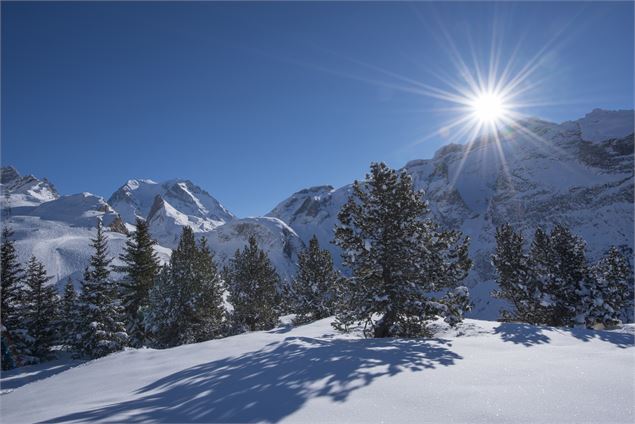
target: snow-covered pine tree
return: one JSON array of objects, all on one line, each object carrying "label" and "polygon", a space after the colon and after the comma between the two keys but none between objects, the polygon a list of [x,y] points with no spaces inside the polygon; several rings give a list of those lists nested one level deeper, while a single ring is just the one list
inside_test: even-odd
[{"label": "snow-covered pine tree", "polygon": [[47,275],[44,265],[32,256],[28,262],[25,279],[25,288],[22,312],[24,316],[25,326],[30,337],[30,353],[40,361],[51,359],[51,348],[57,340],[56,328],[57,320],[57,305],[59,298],[54,285],[46,285],[51,278]]},{"label": "snow-covered pine tree", "polygon": [[126,346],[128,339],[123,321],[123,308],[117,294],[118,290],[115,283],[110,276],[110,271],[109,267],[112,259],[108,259],[107,238],[103,231],[102,221],[98,218],[96,237],[90,241],[94,251],[90,259],[90,264],[84,274],[81,293],[79,297],[79,313],[78,332],[76,340],[76,350],[81,354],[88,357],[100,357],[122,349]]},{"label": "snow-covered pine tree", "polygon": [[71,347],[75,344],[74,340],[75,340],[78,316],[78,300],[76,291],[71,277],[68,277],[60,303],[59,312],[59,320],[58,331],[60,342],[63,346]]},{"label": "snow-covered pine tree", "polygon": [[547,291],[555,302],[552,318],[549,324],[559,326],[571,326],[575,325],[581,302],[579,291],[589,276],[588,264],[585,253],[586,244],[583,239],[571,233],[569,229],[563,225],[556,225],[550,233],[550,243],[553,267]]},{"label": "snow-covered pine tree", "polygon": [[0,249],[1,291],[0,323],[9,329],[15,326],[13,322],[17,317],[16,311],[20,297],[21,284],[24,273],[22,268],[18,260],[13,239],[12,241],[13,231],[7,226],[3,227],[1,239],[2,244]]},{"label": "snow-covered pine tree", "polygon": [[276,325],[278,318],[278,309],[280,300],[277,291],[280,279],[276,271],[265,252],[260,249],[254,236],[250,236],[248,245],[242,251],[237,250],[229,265],[225,270],[224,274],[229,294],[229,302],[234,306],[233,319],[238,331],[248,331],[267,330],[272,328]]},{"label": "snow-covered pine tree", "polygon": [[178,288],[173,283],[171,268],[169,264],[165,264],[161,268],[153,286],[149,292],[149,303],[144,315],[144,326],[147,339],[152,346],[158,348],[165,348],[177,345],[177,333],[178,329],[177,325],[179,318],[179,311],[177,308],[179,292]]},{"label": "snow-covered pine tree", "polygon": [[160,268],[159,261],[153,247],[156,243],[151,237],[148,224],[144,219],[136,218],[136,230],[128,236],[124,250],[119,259],[123,262],[122,266],[115,267],[115,270],[124,274],[123,278],[119,283],[121,301],[125,311],[125,318],[126,330],[129,337],[129,344],[134,347],[139,347],[145,344],[145,331],[143,321],[143,310],[147,307],[149,290],[153,285]]},{"label": "snow-covered pine tree", "polygon": [[557,325],[558,319],[557,320],[558,313],[556,309],[556,302],[554,290],[555,268],[555,259],[549,234],[540,227],[535,230],[533,239],[530,246],[528,260],[528,265],[530,272],[528,285],[534,289],[529,292],[528,303],[528,308],[533,311],[532,319],[525,321],[535,324]]},{"label": "snow-covered pine tree", "polygon": [[224,285],[214,260],[214,254],[209,248],[206,238],[204,236],[198,245],[198,252],[195,264],[196,277],[192,282],[190,290],[192,294],[192,299],[185,311],[185,319],[189,324],[188,334],[189,338],[188,343],[209,340],[222,335],[225,313],[223,302]]},{"label": "snow-covered pine tree", "polygon": [[[352,271],[353,275],[346,287],[351,304],[346,306],[347,311],[338,311],[336,325],[341,328],[356,322],[364,324],[368,334],[377,337],[427,335],[426,324],[437,316],[443,316],[450,324],[462,320],[462,313],[468,306],[465,301],[466,289],[452,290],[459,287],[471,267],[471,261],[467,255],[469,239],[457,231],[441,231],[435,223],[423,217],[429,212],[421,193],[414,190],[410,176],[404,170],[399,174],[382,163],[373,163],[364,185],[356,181],[353,185],[352,194],[337,216],[341,224],[336,227],[335,242],[343,251],[343,261]],[[435,299],[430,292],[449,291],[443,299]]]},{"label": "snow-covered pine tree", "polygon": [[631,279],[631,272],[627,258],[614,246],[592,267],[590,278],[586,279],[581,293],[582,297],[582,311],[584,315],[584,321],[588,327],[593,328],[614,326],[620,323],[624,307],[628,305],[632,295],[631,289],[632,285]]},{"label": "snow-covered pine tree", "polygon": [[298,271],[290,288],[290,295],[291,309],[296,315],[296,323],[306,323],[327,317],[333,314],[334,290],[335,283],[340,277],[338,272],[334,270],[332,256],[328,250],[321,249],[315,234],[309,242],[309,246],[298,256]]},{"label": "snow-covered pine tree", "polygon": [[169,347],[189,343],[204,341],[221,335],[224,313],[222,298],[223,289],[221,279],[205,239],[197,246],[192,228],[184,227],[178,247],[173,251],[169,265],[162,268],[154,286],[150,291],[149,302],[145,324],[152,337],[154,345],[158,347]]},{"label": "snow-covered pine tree", "polygon": [[4,226],[1,237],[0,258],[0,324],[3,356],[2,369],[9,369],[15,366],[20,366],[33,362],[28,348],[30,337],[25,327],[22,311],[22,304],[24,288],[23,284],[24,272],[19,262],[12,237],[13,233],[8,226]]},{"label": "snow-covered pine tree", "polygon": [[[502,321],[520,321],[535,324],[541,322],[539,302],[541,294],[539,281],[533,278],[529,265],[529,260],[524,251],[524,238],[520,232],[516,233],[509,224],[504,224],[496,230],[496,248],[491,260],[498,274],[497,280],[498,288],[491,293],[494,298],[503,299],[509,302],[512,307],[512,310],[501,310],[501,317]],[[540,234],[537,239],[542,240]]]}]

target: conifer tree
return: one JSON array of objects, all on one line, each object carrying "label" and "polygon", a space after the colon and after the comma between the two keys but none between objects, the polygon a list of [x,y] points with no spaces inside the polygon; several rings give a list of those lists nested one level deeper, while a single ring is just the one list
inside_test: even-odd
[{"label": "conifer tree", "polygon": [[24,315],[25,325],[29,335],[30,353],[39,360],[46,360],[51,358],[51,348],[56,342],[57,303],[59,299],[54,286],[45,284],[52,278],[47,275],[44,265],[32,256],[28,262],[25,281],[24,301],[22,311]]},{"label": "conifer tree", "polygon": [[586,244],[584,240],[572,234],[568,228],[562,225],[556,225],[550,235],[551,252],[553,260],[552,278],[547,289],[552,298],[555,299],[551,324],[561,326],[571,326],[575,324],[581,301],[579,293],[582,286],[589,275],[588,263],[585,254]]},{"label": "conifer tree", "polygon": [[213,259],[213,255],[204,238],[197,247],[192,228],[184,227],[178,247],[173,251],[169,265],[162,268],[154,286],[150,291],[148,312],[145,324],[153,339],[154,345],[158,347],[167,347],[208,340],[221,335],[224,313],[222,302],[222,282]]},{"label": "conifer tree", "polygon": [[[373,163],[364,185],[356,181],[353,185],[352,194],[337,216],[341,224],[336,227],[335,243],[343,249],[343,261],[352,271],[352,278],[348,279],[347,290],[353,294],[346,296],[352,301],[345,312],[338,312],[336,326],[345,327],[356,321],[365,325],[366,333],[375,337],[426,335],[426,323],[437,316],[443,316],[448,322],[455,323],[462,319],[462,314],[469,305],[465,298],[467,290],[457,289],[471,267],[471,262],[467,255],[469,239],[454,231],[441,231],[435,223],[423,217],[429,212],[420,192],[415,192],[410,176],[403,171],[399,174],[382,163]],[[429,293],[444,290],[449,294],[441,299],[436,299]]]},{"label": "conifer tree", "polygon": [[160,269],[154,285],[149,292],[149,304],[144,316],[144,325],[146,337],[150,339],[150,343],[153,347],[160,348],[175,346],[177,345],[179,310],[177,309],[178,301],[178,288],[173,282],[170,264],[164,264]]},{"label": "conifer tree", "polygon": [[[498,276],[498,289],[492,293],[493,297],[506,300],[512,305],[512,310],[502,310],[501,319],[505,321],[520,321],[534,324],[541,323],[543,318],[543,313],[540,303],[544,295],[540,280],[535,278],[529,263],[529,258],[524,251],[524,239],[521,233],[516,233],[509,224],[505,224],[496,229],[496,248],[495,253],[492,257],[492,262],[496,269]],[[538,252],[538,245],[542,246],[542,241],[549,242],[542,230],[538,229],[533,248]]]},{"label": "conifer tree", "polygon": [[631,272],[627,258],[618,251],[617,247],[613,247],[592,267],[591,278],[586,279],[585,284],[581,292],[582,300],[582,311],[585,324],[589,327],[611,327],[620,323],[624,308],[629,304],[632,294]]},{"label": "conifer tree", "polygon": [[125,313],[126,330],[130,339],[129,344],[135,347],[139,347],[145,344],[145,334],[143,320],[143,310],[147,308],[149,292],[159,272],[159,261],[153,247],[156,243],[150,236],[148,223],[144,220],[137,218],[135,232],[128,235],[128,239],[120,258],[124,265],[114,268],[119,272],[124,273],[124,278],[119,282],[121,300]]},{"label": "conifer tree", "polygon": [[68,347],[74,346],[77,326],[78,314],[78,301],[77,294],[72,280],[69,276],[64,288],[64,292],[61,299],[59,311],[59,326],[58,331],[61,344]]},{"label": "conifer tree", "polygon": [[334,270],[330,251],[321,249],[315,234],[309,242],[309,246],[298,256],[298,271],[290,288],[290,297],[291,309],[296,315],[296,323],[304,323],[324,318],[333,314],[334,288],[336,281],[340,278],[338,273]]},{"label": "conifer tree", "polygon": [[273,328],[277,323],[280,298],[277,291],[280,281],[278,274],[264,251],[259,249],[255,236],[250,236],[248,245],[241,251],[237,250],[231,262],[224,272],[229,294],[229,301],[234,307],[233,315],[234,321],[239,329],[250,331],[267,330]]},{"label": "conifer tree", "polygon": [[9,369],[15,366],[20,366],[33,362],[29,349],[29,342],[30,338],[24,324],[24,316],[21,309],[24,289],[23,284],[24,272],[18,260],[14,243],[12,239],[13,233],[8,226],[4,226],[1,237],[0,258],[0,322],[3,357],[2,365],[3,369]]},{"label": "conifer tree", "polygon": [[126,345],[128,339],[123,321],[123,309],[117,295],[117,288],[110,276],[110,271],[109,267],[112,259],[108,258],[107,239],[103,231],[102,221],[98,219],[96,237],[90,241],[94,251],[90,259],[90,264],[84,274],[81,294],[79,298],[79,320],[76,348],[78,352],[87,357],[99,357],[123,349]]}]

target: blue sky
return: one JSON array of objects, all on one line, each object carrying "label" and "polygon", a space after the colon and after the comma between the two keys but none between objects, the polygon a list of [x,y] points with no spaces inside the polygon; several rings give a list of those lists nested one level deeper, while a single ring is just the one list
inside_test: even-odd
[{"label": "blue sky", "polygon": [[364,175],[371,161],[382,161],[399,168],[409,160],[428,157],[449,140],[436,134],[441,124],[457,118],[446,102],[413,89],[419,83],[448,90],[445,80],[462,81],[453,58],[462,57],[470,71],[486,68],[497,52],[500,66],[519,72],[525,64],[535,64],[526,82],[532,86],[520,100],[533,104],[521,112],[553,121],[577,119],[596,107],[611,109],[633,108],[633,2],[487,3],[175,3],[124,2],[2,3],[2,165],[13,164],[22,172],[48,177],[64,195],[86,190],[107,197],[129,178],[168,179],[178,177],[192,179],[239,216],[262,215],[293,192],[309,186],[325,184],[340,186]]}]

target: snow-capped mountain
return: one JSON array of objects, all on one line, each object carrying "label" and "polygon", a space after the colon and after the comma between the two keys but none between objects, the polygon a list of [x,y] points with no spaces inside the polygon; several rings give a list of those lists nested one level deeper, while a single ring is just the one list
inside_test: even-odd
[{"label": "snow-capped mountain", "polygon": [[[57,199],[59,195],[53,185],[47,179],[39,179],[31,175],[25,176],[21,176],[15,168],[10,167],[2,167],[0,171],[0,182],[3,195],[1,200],[2,208],[12,207],[10,208],[36,206],[42,203]],[[10,202],[7,203],[7,196],[10,196]]]},{"label": "snow-capped mountain", "polygon": [[[495,228],[507,221],[530,237],[537,226],[549,227],[562,222],[588,241],[588,255],[597,259],[611,244],[633,249],[633,111],[606,111],[597,109],[578,120],[559,124],[533,119],[520,122],[518,127],[499,132],[499,142],[494,136],[484,137],[469,145],[450,144],[440,149],[432,159],[411,161],[403,168],[413,177],[415,188],[424,190],[432,213],[445,227],[459,229],[471,237],[471,256],[475,263],[469,282],[476,305],[474,315],[494,319],[500,307],[489,298],[493,274],[490,258],[494,245]],[[316,233],[322,246],[331,250],[337,258],[339,250],[330,243],[339,210],[350,194],[350,185],[334,190],[327,186],[299,191],[273,209],[268,215],[280,218],[296,231],[305,242]]]},{"label": "snow-capped mountain", "polygon": [[[488,296],[494,285],[490,258],[494,243],[495,227],[507,221],[530,237],[536,226],[548,227],[562,222],[588,241],[588,255],[594,260],[612,245],[633,249],[633,111],[613,111],[595,110],[581,119],[557,124],[536,119],[528,119],[500,132],[499,137],[485,136],[468,145],[452,144],[439,149],[432,159],[411,161],[403,168],[412,176],[416,189],[424,189],[433,216],[448,228],[459,229],[471,237],[470,254],[475,263],[468,282],[476,306],[471,316],[494,319],[500,306]],[[88,193],[60,197],[50,182],[31,176],[23,177],[13,168],[2,168],[1,180],[3,195],[0,199],[4,215],[15,231],[18,249],[23,262],[33,253],[45,262],[48,272],[58,280],[81,275],[90,254],[89,239],[94,236],[94,222],[100,216],[109,229],[111,256],[116,257],[122,249],[126,230],[133,230],[136,217],[147,219],[162,259],[167,260],[185,225],[191,225],[198,237],[206,236],[219,262],[223,265],[253,234],[283,277],[288,281],[295,271],[298,253],[315,233],[323,247],[332,250],[336,264],[341,264],[338,249],[331,243],[338,212],[350,194],[351,185],[335,189],[330,186],[318,186],[299,191],[280,203],[265,217],[238,219],[207,192],[188,180],[172,180],[160,183],[149,180],[130,180],[115,192],[108,201]]]},{"label": "snow-capped mountain", "polygon": [[207,192],[188,180],[176,179],[159,183],[148,179],[133,180],[128,181],[113,194],[107,202],[120,213],[125,222],[134,224],[136,217],[147,219],[155,203],[156,197],[159,196],[182,214],[188,217],[206,219],[209,225],[215,227],[235,218],[234,215],[223,206]]},{"label": "snow-capped mountain", "polygon": [[237,249],[243,249],[248,243],[249,236],[254,236],[258,242],[258,246],[266,252],[283,280],[290,281],[295,273],[298,255],[304,247],[304,243],[294,230],[281,220],[273,217],[254,217],[234,220],[209,232],[204,234],[215,253],[215,258],[218,264],[227,264]]},{"label": "snow-capped mountain", "polygon": [[254,235],[258,241],[260,247],[265,250],[283,278],[289,280],[294,273],[297,256],[303,244],[298,235],[283,222],[275,218],[252,218],[238,219],[207,192],[189,181],[176,179],[160,183],[149,180],[130,180],[112,195],[109,202],[124,218],[128,226],[133,225],[137,217],[148,220],[151,234],[159,244],[171,249],[177,246],[183,227],[190,226],[199,238],[205,236],[210,246],[216,253],[217,260],[221,265],[226,264],[237,248],[242,248],[247,244],[249,236]]}]

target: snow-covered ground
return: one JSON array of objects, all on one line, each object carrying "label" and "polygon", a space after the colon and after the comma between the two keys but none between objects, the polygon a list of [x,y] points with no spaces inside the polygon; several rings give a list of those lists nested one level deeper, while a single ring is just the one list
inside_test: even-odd
[{"label": "snow-covered ground", "polygon": [[63,367],[47,371],[46,364],[2,373],[2,385],[14,390],[0,397],[2,422],[160,421],[165,422],[575,422],[633,423],[635,408],[635,327],[631,325],[619,331],[570,330],[474,320],[467,320],[456,330],[441,328],[435,338],[426,340],[363,339],[358,336],[337,334],[330,326],[330,318],[297,328],[285,327],[165,350],[129,350],[67,369]]}]

